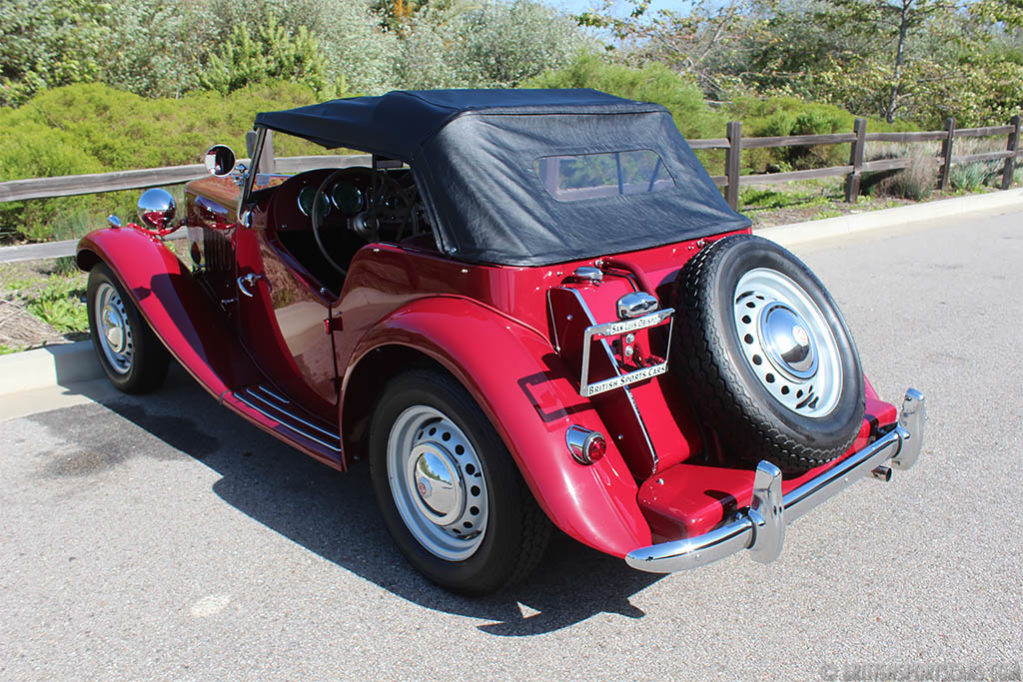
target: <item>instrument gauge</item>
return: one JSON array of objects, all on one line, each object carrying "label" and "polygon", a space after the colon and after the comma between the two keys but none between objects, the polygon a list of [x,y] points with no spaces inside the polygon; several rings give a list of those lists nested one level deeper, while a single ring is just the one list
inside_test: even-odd
[{"label": "instrument gauge", "polygon": [[359,188],[347,183],[339,183],[332,188],[330,195],[332,204],[343,214],[348,215],[353,215],[360,212],[364,208],[365,198],[363,192]]},{"label": "instrument gauge", "polygon": [[[298,194],[298,207],[301,213],[306,216],[311,216],[313,205],[317,192],[316,186],[306,186],[301,189]],[[317,209],[318,217],[322,219],[329,215],[331,208],[330,202],[325,194],[321,194],[317,203]]]}]

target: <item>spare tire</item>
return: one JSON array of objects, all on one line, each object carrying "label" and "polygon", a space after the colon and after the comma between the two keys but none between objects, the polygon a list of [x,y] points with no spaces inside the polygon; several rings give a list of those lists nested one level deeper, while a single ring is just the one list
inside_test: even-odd
[{"label": "spare tire", "polygon": [[813,273],[791,253],[771,241],[750,235],[733,235],[707,245],[684,266],[676,282],[677,333],[673,342],[671,368],[686,386],[699,418],[715,435],[726,461],[753,465],[766,459],[788,473],[798,473],[833,460],[849,449],[861,428],[865,401],[864,377],[853,338],[832,297]]}]

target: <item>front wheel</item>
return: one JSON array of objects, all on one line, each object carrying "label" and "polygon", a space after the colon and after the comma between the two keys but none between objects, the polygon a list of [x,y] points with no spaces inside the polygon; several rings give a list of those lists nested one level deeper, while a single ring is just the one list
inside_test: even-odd
[{"label": "front wheel", "polygon": [[162,384],[167,374],[170,358],[168,352],[143,319],[117,279],[105,264],[97,263],[90,271],[87,288],[87,305],[91,339],[99,361],[112,384],[122,392],[135,394],[153,391]]},{"label": "front wheel", "polygon": [[492,592],[525,577],[541,559],[552,526],[531,495],[504,444],[477,404],[459,383],[445,373],[419,369],[399,376],[388,384],[374,414],[370,434],[370,470],[376,498],[389,531],[404,554],[416,568],[433,582],[457,592],[476,595]]}]

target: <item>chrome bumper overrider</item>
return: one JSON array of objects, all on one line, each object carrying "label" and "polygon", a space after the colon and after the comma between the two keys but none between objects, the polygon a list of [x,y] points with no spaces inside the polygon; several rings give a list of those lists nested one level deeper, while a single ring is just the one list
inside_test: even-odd
[{"label": "chrome bumper overrider", "polygon": [[781,492],[782,474],[775,465],[763,460],[756,469],[751,507],[738,513],[733,520],[714,530],[702,535],[636,549],[624,558],[632,568],[655,573],[667,573],[695,568],[709,564],[743,549],[749,549],[754,560],[765,564],[780,556],[783,545],[786,525],[843,490],[857,480],[871,474],[886,481],[891,473],[884,465],[889,462],[895,469],[906,470],[913,466],[920,452],[924,435],[925,401],[923,393],[910,388],[906,394],[897,424],[871,444],[785,495]]}]

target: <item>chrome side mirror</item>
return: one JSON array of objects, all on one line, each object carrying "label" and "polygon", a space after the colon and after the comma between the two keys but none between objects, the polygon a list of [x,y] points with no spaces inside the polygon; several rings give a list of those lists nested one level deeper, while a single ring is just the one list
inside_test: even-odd
[{"label": "chrome side mirror", "polygon": [[220,177],[228,175],[234,170],[236,163],[236,157],[233,151],[228,147],[224,145],[215,145],[208,150],[205,155],[204,162],[208,172],[215,176]]},{"label": "chrome side mirror", "polygon": [[145,227],[151,230],[160,231],[167,229],[175,217],[176,205],[174,198],[169,192],[161,188],[154,188],[148,190],[141,195],[138,202],[138,216]]}]

